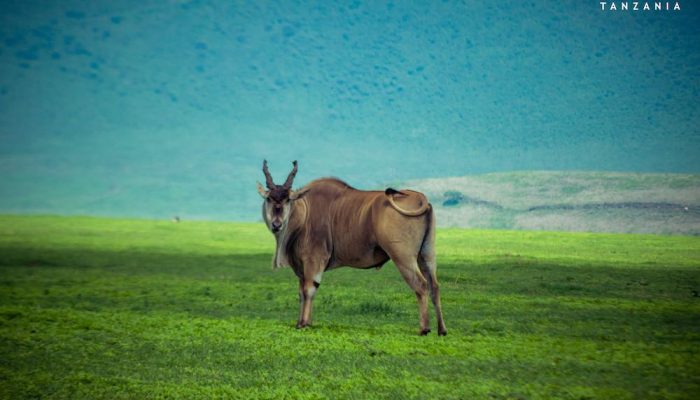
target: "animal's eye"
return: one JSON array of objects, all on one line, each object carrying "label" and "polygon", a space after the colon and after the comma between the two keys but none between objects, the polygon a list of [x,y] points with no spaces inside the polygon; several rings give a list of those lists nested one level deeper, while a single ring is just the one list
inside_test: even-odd
[{"label": "animal's eye", "polygon": [[272,200],[268,197],[266,198],[266,202],[271,203]]}]

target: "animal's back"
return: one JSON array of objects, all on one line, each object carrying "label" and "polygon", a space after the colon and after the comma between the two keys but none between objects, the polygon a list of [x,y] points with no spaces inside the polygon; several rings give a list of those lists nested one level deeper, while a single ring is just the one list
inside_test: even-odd
[{"label": "animal's back", "polygon": [[[431,223],[425,212],[416,216],[407,216],[398,211],[389,201],[389,194],[382,191],[364,191],[355,189],[346,183],[336,178],[323,178],[314,181],[307,185],[309,189],[306,199],[312,214],[307,222],[312,225],[309,228],[320,234],[326,232],[330,235],[332,251],[330,267],[343,265],[361,268],[374,267],[382,264],[388,260],[390,251],[398,246],[417,254],[420,250]],[[407,190],[391,196],[396,205],[404,209],[415,210],[429,206],[428,199],[421,193]]]}]

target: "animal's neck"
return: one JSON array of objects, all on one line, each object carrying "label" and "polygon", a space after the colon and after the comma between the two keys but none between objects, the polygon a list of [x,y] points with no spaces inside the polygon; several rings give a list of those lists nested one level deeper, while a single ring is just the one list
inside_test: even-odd
[{"label": "animal's neck", "polygon": [[276,250],[273,262],[273,268],[278,268],[290,266],[293,261],[294,256],[293,251],[294,243],[299,233],[299,231],[304,225],[307,213],[307,205],[304,199],[296,200],[289,213],[291,213],[287,223],[285,229],[275,235],[276,243]]}]

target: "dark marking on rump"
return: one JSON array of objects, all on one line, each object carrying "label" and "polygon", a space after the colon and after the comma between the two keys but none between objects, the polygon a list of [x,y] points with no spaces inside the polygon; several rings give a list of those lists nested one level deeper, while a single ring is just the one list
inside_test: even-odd
[{"label": "dark marking on rump", "polygon": [[405,196],[406,194],[400,191],[396,190],[392,188],[388,188],[385,190],[385,194],[387,195],[391,195],[398,194],[403,195]]}]

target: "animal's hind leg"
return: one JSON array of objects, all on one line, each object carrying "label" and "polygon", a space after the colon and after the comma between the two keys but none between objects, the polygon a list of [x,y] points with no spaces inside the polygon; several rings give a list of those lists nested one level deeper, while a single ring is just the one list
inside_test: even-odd
[{"label": "animal's hind leg", "polygon": [[305,306],[304,284],[304,280],[300,278],[299,283],[299,298],[300,308],[299,315],[296,326],[297,329],[301,328],[304,326],[302,324]]},{"label": "animal's hind leg", "polygon": [[401,256],[395,255],[390,255],[404,279],[415,292],[418,302],[420,318],[420,335],[426,335],[430,332],[427,301],[427,281],[421,273],[418,266],[417,260],[415,256]]},{"label": "animal's hind leg", "polygon": [[431,298],[435,311],[438,324],[438,334],[442,336],[446,335],[447,331],[442,314],[439,287],[436,272],[436,264],[434,255],[425,255],[421,254],[418,258],[420,269],[427,281],[430,288],[430,292]]}]

